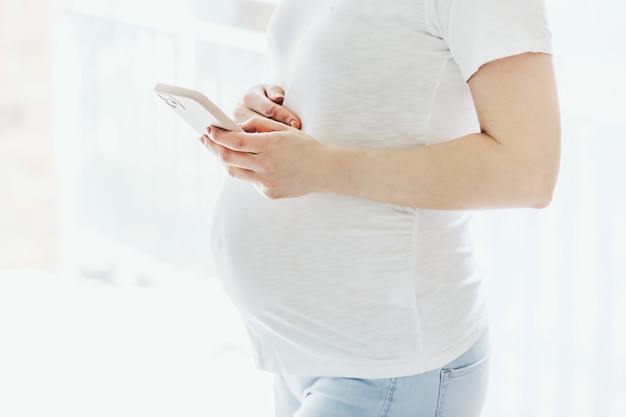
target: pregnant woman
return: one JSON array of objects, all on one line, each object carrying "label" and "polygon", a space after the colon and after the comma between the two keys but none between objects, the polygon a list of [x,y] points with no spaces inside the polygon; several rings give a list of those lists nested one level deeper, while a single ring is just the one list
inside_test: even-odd
[{"label": "pregnant woman", "polygon": [[560,132],[558,103],[544,3],[540,0],[282,0],[267,31],[274,77],[271,83],[251,88],[235,113],[245,132],[233,134],[211,126],[201,139],[229,172],[215,216],[213,247],[220,277],[243,317],[254,346],[258,367],[276,374],[276,416],[281,417],[479,417],[488,381],[488,328],[479,272],[475,264],[468,229],[471,210],[510,207],[545,207],[551,200],[559,166]]}]

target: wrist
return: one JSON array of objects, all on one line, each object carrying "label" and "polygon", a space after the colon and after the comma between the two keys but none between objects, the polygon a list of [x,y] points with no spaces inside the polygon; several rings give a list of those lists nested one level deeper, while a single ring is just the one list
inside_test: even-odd
[{"label": "wrist", "polygon": [[319,184],[320,192],[338,195],[354,195],[358,194],[358,169],[359,161],[362,161],[364,157],[364,151],[356,149],[350,149],[324,144],[324,150],[319,170],[320,178]]}]

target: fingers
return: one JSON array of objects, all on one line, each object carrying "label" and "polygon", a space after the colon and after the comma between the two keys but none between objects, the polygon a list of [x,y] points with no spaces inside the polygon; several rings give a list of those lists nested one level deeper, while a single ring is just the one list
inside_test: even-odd
[{"label": "fingers", "polygon": [[254,117],[266,117],[244,106],[242,102],[236,108],[234,112],[234,120],[238,123],[242,123]]},{"label": "fingers", "polygon": [[287,108],[282,105],[284,98],[284,91],[279,86],[273,85],[266,86],[260,85],[252,88],[243,98],[235,112],[235,117],[239,123],[252,117],[260,115],[280,122],[296,128],[301,128],[301,122],[298,116]]},{"label": "fingers", "polygon": [[[253,153],[234,150],[213,140],[206,135],[205,135],[200,138],[200,140],[217,158],[226,168],[230,176],[244,177],[244,171],[249,171],[245,176],[248,176],[260,168],[258,162],[254,156],[257,155]],[[237,176],[233,174],[238,173]]]},{"label": "fingers", "polygon": [[227,169],[229,175],[242,179],[248,179],[266,170],[266,158],[260,158],[261,155],[275,147],[277,137],[271,134],[272,132],[292,130],[293,129],[277,121],[261,117],[254,117],[242,125],[246,133],[231,132],[212,126],[207,127],[207,135],[203,135],[200,140],[220,161]]},{"label": "fingers", "polygon": [[227,131],[215,126],[209,126],[207,129],[207,139],[219,145],[240,153],[259,154],[267,150],[270,145],[275,142],[275,137],[268,134],[274,132],[285,131],[293,129],[279,122],[258,116],[250,119],[241,125],[245,133]]},{"label": "fingers", "polygon": [[242,153],[258,154],[263,152],[270,140],[268,136],[259,134],[280,131],[285,131],[293,129],[279,122],[262,117],[256,116],[244,122],[241,126],[245,133],[237,132],[230,132],[214,126],[207,127],[207,134],[198,139],[207,146],[212,142],[234,151]]},{"label": "fingers", "polygon": [[256,116],[249,119],[240,125],[242,129],[246,132],[251,133],[258,133],[278,131],[285,131],[290,128],[284,124],[274,120]]},{"label": "fingers", "polygon": [[284,92],[282,88],[276,85],[268,85],[264,86],[265,95],[271,100],[277,104],[282,104],[284,100]]},{"label": "fingers", "polygon": [[231,132],[210,125],[207,129],[207,134],[210,142],[214,142],[226,148],[243,153],[260,153],[263,144],[253,135],[247,133]]}]

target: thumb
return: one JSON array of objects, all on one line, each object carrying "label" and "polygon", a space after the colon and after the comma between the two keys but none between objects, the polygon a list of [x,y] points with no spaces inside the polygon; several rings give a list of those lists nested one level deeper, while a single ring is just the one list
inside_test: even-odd
[{"label": "thumb", "polygon": [[274,84],[266,86],[265,91],[267,97],[274,102],[278,104],[282,104],[284,99],[284,90],[280,87]]},{"label": "thumb", "polygon": [[263,117],[256,116],[251,118],[239,126],[247,133],[258,133],[278,131],[285,131],[291,128],[286,125],[277,121]]}]

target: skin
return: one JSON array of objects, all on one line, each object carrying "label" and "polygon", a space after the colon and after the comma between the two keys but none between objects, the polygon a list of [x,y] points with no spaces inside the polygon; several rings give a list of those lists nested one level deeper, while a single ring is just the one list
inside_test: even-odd
[{"label": "skin", "polygon": [[284,94],[279,86],[256,86],[244,97],[235,114],[246,133],[229,132],[210,126],[201,140],[218,158],[232,177],[253,183],[262,194],[271,199],[296,197],[316,192],[354,196],[389,203],[428,209],[454,210],[521,207],[543,208],[550,203],[557,178],[560,156],[560,118],[556,85],[551,55],[536,53],[527,53],[494,61],[482,66],[468,81],[482,132],[452,139],[442,143],[410,149],[354,149],[331,146],[320,142],[298,129],[301,123],[298,117],[282,105]]}]

